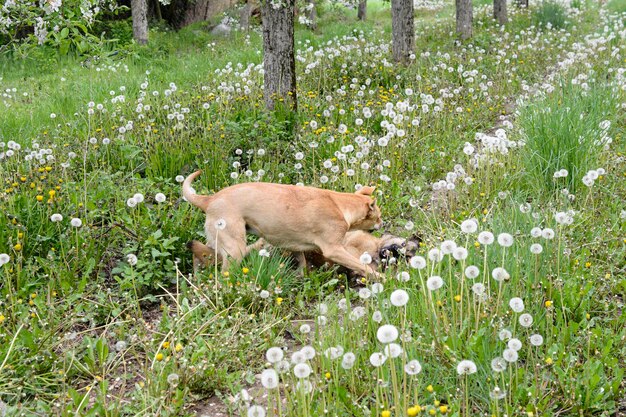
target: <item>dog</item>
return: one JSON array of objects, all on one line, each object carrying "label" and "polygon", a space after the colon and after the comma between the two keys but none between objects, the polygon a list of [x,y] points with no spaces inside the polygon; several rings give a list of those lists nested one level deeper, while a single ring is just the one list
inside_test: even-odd
[{"label": "dog", "polygon": [[[372,258],[371,267],[378,271],[382,271],[388,266],[395,263],[401,258],[409,258],[415,255],[419,245],[419,238],[406,239],[389,234],[384,234],[379,238],[365,231],[356,230],[346,232],[343,244],[350,253],[358,257],[367,252]],[[194,270],[203,267],[208,267],[215,259],[215,253],[211,248],[196,240],[188,242],[187,246],[193,254]],[[325,265],[334,266],[333,262],[323,257],[321,253],[313,251],[304,253],[307,268],[318,268]],[[258,250],[268,245],[261,239],[252,245],[254,250]],[[349,275],[354,275],[355,271],[347,270],[339,270]]]},{"label": "dog", "polygon": [[361,263],[359,257],[349,251],[343,243],[348,231],[378,229],[382,226],[381,211],[372,197],[375,187],[364,186],[354,193],[344,193],[310,187],[268,183],[242,183],[225,188],[210,196],[196,194],[190,185],[201,173],[200,169],[188,176],[183,183],[183,196],[193,205],[203,210],[206,214],[205,229],[207,244],[221,263],[223,270],[227,270],[231,259],[237,263],[260,244],[246,245],[246,231],[255,234],[271,245],[295,253],[301,266],[307,265],[303,252],[320,252],[326,259],[362,274],[377,274],[372,267]]}]

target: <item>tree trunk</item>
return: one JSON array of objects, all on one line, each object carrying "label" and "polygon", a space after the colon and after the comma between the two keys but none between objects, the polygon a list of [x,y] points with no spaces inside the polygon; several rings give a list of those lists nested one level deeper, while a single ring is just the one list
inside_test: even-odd
[{"label": "tree trunk", "polygon": [[469,39],[472,35],[472,25],[473,15],[472,4],[472,0],[456,0],[456,30],[462,40]]},{"label": "tree trunk", "polygon": [[363,21],[366,19],[367,5],[367,0],[361,0],[358,5],[358,11],[357,16],[359,20]]},{"label": "tree trunk", "polygon": [[266,106],[269,110],[274,110],[276,101],[282,101],[289,105],[293,110],[297,110],[296,82],[294,48],[294,22],[295,0],[283,0],[278,8],[274,8],[271,1],[266,0],[262,2],[261,10],[263,33],[264,71],[264,98]]},{"label": "tree trunk", "polygon": [[134,38],[136,42],[143,45],[147,44],[148,40],[148,33],[147,10],[147,0],[131,0],[131,6],[132,20],[133,32]]},{"label": "tree trunk", "polygon": [[308,12],[309,27],[313,30],[317,29],[316,14],[316,7],[315,0],[308,0],[308,7],[310,7],[309,14]]},{"label": "tree trunk", "polygon": [[154,0],[155,6],[155,11],[156,17],[159,22],[163,21],[161,20],[163,19],[160,4],[161,6],[160,0]]},{"label": "tree trunk", "polygon": [[252,3],[251,5],[252,0],[247,0],[246,3],[241,10],[240,17],[240,25],[241,29],[247,31],[249,30],[251,14],[252,12]]},{"label": "tree trunk", "polygon": [[497,20],[500,25],[506,24],[508,20],[507,15],[507,9],[506,0],[493,0],[493,17]]},{"label": "tree trunk", "polygon": [[414,14],[414,9],[413,0],[392,0],[392,48],[393,58],[395,62],[408,62],[410,54],[414,51],[415,43]]}]

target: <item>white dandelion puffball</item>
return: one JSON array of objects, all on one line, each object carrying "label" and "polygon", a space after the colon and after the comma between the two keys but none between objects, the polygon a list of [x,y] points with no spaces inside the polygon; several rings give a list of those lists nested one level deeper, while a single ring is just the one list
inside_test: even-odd
[{"label": "white dandelion puffball", "polygon": [[472,219],[468,219],[470,220],[466,220],[461,223],[461,231],[466,234],[475,233],[477,229],[478,225],[476,221]]},{"label": "white dandelion puffball", "polygon": [[274,365],[274,366],[277,372],[281,373],[282,374],[287,373],[290,369],[291,365],[290,364],[287,360],[283,360]]},{"label": "white dandelion puffball", "polygon": [[284,356],[284,353],[282,349],[278,347],[272,347],[268,349],[266,353],[266,357],[267,361],[273,364],[278,362],[282,360]]},{"label": "white dandelion puffball", "polygon": [[371,263],[372,262],[372,258],[370,254],[366,252],[359,257],[361,263],[366,265]]},{"label": "white dandelion puffball", "polygon": [[469,375],[477,372],[477,368],[476,364],[472,361],[468,360],[461,360],[457,366],[457,373],[460,375]]},{"label": "white dandelion puffball", "polygon": [[513,350],[517,351],[521,350],[522,346],[523,346],[521,341],[520,340],[516,338],[513,338],[509,340],[507,344],[508,348]]},{"label": "white dandelion puffball", "polygon": [[128,254],[127,257],[127,261],[130,266],[135,266],[137,263],[138,259],[136,255],[132,254]]},{"label": "white dandelion puffball", "polygon": [[498,334],[498,336],[501,341],[505,341],[509,340],[512,336],[512,333],[507,329],[501,329]]},{"label": "white dandelion puffball", "polygon": [[324,326],[327,324],[328,320],[326,316],[322,315],[321,315],[317,317],[317,324],[320,326]]},{"label": "white dandelion puffball", "polygon": [[441,252],[445,255],[451,254],[457,247],[457,245],[454,241],[450,240],[445,240],[447,241],[442,242],[440,246],[441,248]]},{"label": "white dandelion puffball", "polygon": [[541,244],[535,243],[530,246],[530,252],[533,254],[537,255],[543,252],[543,248]]},{"label": "white dandelion puffball", "polygon": [[137,203],[142,203],[144,201],[144,197],[143,194],[139,193],[135,193],[133,197]]},{"label": "white dandelion puffball", "polygon": [[247,411],[247,417],[265,417],[266,413],[264,408],[262,406],[256,405],[252,405],[254,406],[249,407]]},{"label": "white dandelion puffball", "polygon": [[182,183],[184,181],[185,177],[181,175],[179,175],[175,177],[175,181],[179,183]]},{"label": "white dandelion puffball", "polygon": [[298,351],[291,353],[291,363],[294,364],[298,364],[306,362],[306,357],[303,352],[299,351]]},{"label": "white dandelion puffball", "polygon": [[165,194],[161,193],[157,193],[155,196],[155,201],[158,203],[162,203],[166,201],[166,197]]},{"label": "white dandelion puffball", "polygon": [[10,261],[10,257],[8,254],[4,253],[3,253],[1,254],[0,255],[0,267],[1,267],[6,264]]},{"label": "white dandelion puffball", "polygon": [[59,222],[63,220],[63,216],[61,214],[57,213],[56,213],[52,215],[51,214],[50,220],[53,222]]},{"label": "white dandelion puffball", "polygon": [[484,294],[486,290],[486,288],[484,284],[480,283],[475,283],[477,284],[472,285],[472,291],[478,296],[480,296]]},{"label": "white dandelion puffball", "polygon": [[499,233],[497,240],[501,247],[509,247],[513,245],[514,241],[514,239],[512,235],[508,233],[501,233],[500,235]]},{"label": "white dandelion puffball", "polygon": [[494,280],[498,281],[496,282],[501,282],[509,279],[510,277],[509,273],[503,268],[501,267],[496,267],[492,272],[492,276]]},{"label": "white dandelion puffball", "polygon": [[400,356],[401,355],[403,351],[400,345],[396,343],[391,343],[387,345],[386,345],[384,349],[384,354],[389,357],[391,358],[395,358]]},{"label": "white dandelion puffball", "polygon": [[426,266],[426,259],[421,256],[413,256],[410,260],[410,266],[415,269],[424,269]]},{"label": "white dandelion puffball", "polygon": [[372,320],[377,323],[381,323],[383,318],[382,315],[381,311],[375,311],[372,316]]},{"label": "white dandelion puffball", "polygon": [[377,331],[377,339],[382,343],[387,344],[395,341],[398,337],[399,333],[396,327],[392,325],[388,324],[380,327]]},{"label": "white dandelion puffball", "polygon": [[262,372],[261,377],[261,382],[263,386],[267,389],[273,389],[278,387],[279,381],[278,373],[273,369],[267,369]]},{"label": "white dandelion puffball", "polygon": [[520,325],[523,327],[527,328],[531,327],[533,323],[533,316],[527,313],[523,313],[525,314],[520,315],[519,320]]},{"label": "white dandelion puffball", "polygon": [[534,334],[530,336],[530,344],[537,347],[542,345],[544,340],[541,334]]},{"label": "white dandelion puffball", "polygon": [[512,310],[517,313],[521,313],[524,309],[525,308],[524,303],[522,299],[518,297],[514,297],[509,301],[509,305]]},{"label": "white dandelion puffball", "polygon": [[376,294],[375,295],[383,292],[384,288],[383,284],[379,283],[373,283],[371,289],[372,294]]},{"label": "white dandelion puffball", "polygon": [[409,296],[408,294],[405,290],[399,289],[397,290],[396,290],[391,294],[390,299],[391,304],[397,307],[401,307],[407,304],[409,300]]},{"label": "white dandelion puffball", "polygon": [[489,245],[493,243],[494,241],[494,236],[491,232],[487,231],[483,231],[478,234],[478,238],[477,239],[480,244],[485,245]]},{"label": "white dandelion puffball", "polygon": [[433,276],[429,277],[426,284],[428,289],[432,291],[433,291],[437,290],[443,286],[443,279],[439,276]]},{"label": "white dandelion puffball", "polygon": [[130,197],[132,198],[127,199],[126,204],[129,208],[133,208],[137,205],[137,201],[134,197]]},{"label": "white dandelion puffball", "polygon": [[422,367],[419,361],[415,360],[410,360],[404,367],[405,372],[409,375],[413,376],[418,374],[422,371]]},{"label": "white dandelion puffball", "polygon": [[71,226],[78,228],[82,226],[82,220],[78,218],[72,218],[70,222]]},{"label": "white dandelion puffball", "polygon": [[226,221],[222,218],[221,218],[217,220],[214,225],[217,230],[224,230],[226,227]]},{"label": "white dandelion puffball", "polygon": [[379,367],[383,365],[387,358],[383,353],[379,352],[376,352],[371,355],[369,359],[371,364],[375,367]]},{"label": "white dandelion puffball", "polygon": [[180,379],[179,375],[175,373],[172,373],[167,376],[167,381],[170,386],[176,387],[178,384]]},{"label": "white dandelion puffball", "polygon": [[544,239],[549,240],[553,239],[555,237],[555,233],[553,229],[549,228],[547,228],[542,230],[542,234],[541,235]]},{"label": "white dandelion puffball", "polygon": [[452,255],[455,260],[465,260],[468,256],[468,251],[466,248],[462,247],[457,247],[452,251]]},{"label": "white dandelion puffball", "polygon": [[261,290],[263,291],[260,291],[259,296],[263,299],[267,299],[271,296],[270,295],[269,291],[265,290]]},{"label": "white dandelion puffball", "polygon": [[428,253],[428,258],[433,262],[440,262],[443,258],[444,254],[437,248],[432,248]]},{"label": "white dandelion puffball", "polygon": [[293,371],[296,377],[300,379],[307,378],[311,373],[311,369],[309,365],[305,363],[299,363],[294,366]]},{"label": "white dandelion puffball", "polygon": [[308,324],[302,324],[299,329],[301,333],[306,334],[310,333],[311,331],[311,326]]},{"label": "white dandelion puffball", "polygon": [[359,291],[359,297],[364,300],[370,298],[372,293],[368,288],[361,288]]},{"label": "white dandelion puffball", "polygon": [[530,234],[532,237],[537,238],[541,237],[542,235],[542,229],[538,227],[535,227],[531,229]]},{"label": "white dandelion puffball", "polygon": [[304,356],[306,360],[310,360],[314,358],[316,354],[316,353],[315,349],[311,346],[309,345],[307,345],[300,349],[300,351]]},{"label": "white dandelion puffball", "polygon": [[470,279],[475,279],[480,273],[479,268],[473,265],[469,265],[465,270],[465,276]]},{"label": "white dandelion puffball", "polygon": [[495,357],[491,362],[491,367],[494,372],[501,372],[507,369],[507,361],[503,360],[505,359],[501,357]]},{"label": "white dandelion puffball", "polygon": [[397,274],[396,278],[401,282],[408,282],[410,279],[410,275],[408,272],[404,271],[403,271],[398,274]]},{"label": "white dandelion puffball", "polygon": [[343,369],[348,370],[354,367],[355,361],[353,360],[349,360],[345,355],[344,358],[342,360],[341,365]]},{"label": "white dandelion puffball", "polygon": [[517,361],[519,356],[517,351],[509,348],[504,350],[502,355],[505,361],[510,362],[508,363],[513,363]]}]

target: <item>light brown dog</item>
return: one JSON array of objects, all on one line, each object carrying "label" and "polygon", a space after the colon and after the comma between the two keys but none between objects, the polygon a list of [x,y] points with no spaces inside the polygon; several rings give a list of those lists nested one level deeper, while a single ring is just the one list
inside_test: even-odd
[{"label": "light brown dog", "polygon": [[[395,263],[398,258],[409,258],[415,255],[419,241],[416,239],[406,239],[389,234],[385,234],[381,237],[377,237],[365,231],[357,230],[347,232],[343,242],[344,247],[354,256],[359,257],[366,252],[373,258],[370,266],[377,270],[383,270],[390,264]],[[210,266],[215,259],[215,252],[210,248],[201,242],[194,240],[186,244],[193,254],[194,264],[194,269]],[[324,257],[320,252],[306,252],[304,255],[308,266],[313,267],[320,267],[324,265],[332,266],[335,264]],[[261,249],[265,243],[261,239],[251,246],[256,250]],[[354,272],[348,269],[348,273]]]},{"label": "light brown dog", "polygon": [[300,264],[305,264],[303,252],[320,252],[326,259],[363,274],[375,273],[372,267],[361,263],[359,257],[350,252],[343,243],[349,230],[364,230],[379,229],[382,223],[380,210],[372,198],[374,187],[363,187],[354,194],[338,192],[309,187],[267,183],[244,183],[228,187],[211,196],[196,194],[191,187],[193,181],[202,171],[196,171],[187,177],[183,183],[183,195],[190,203],[206,212],[205,230],[208,246],[214,251],[224,270],[228,268],[230,258],[238,262],[260,244],[246,245],[246,231],[256,234],[273,246],[297,253]]}]

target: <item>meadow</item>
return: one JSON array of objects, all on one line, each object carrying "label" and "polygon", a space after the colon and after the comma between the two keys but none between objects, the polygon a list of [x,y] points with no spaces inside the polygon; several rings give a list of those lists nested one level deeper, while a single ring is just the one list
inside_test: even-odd
[{"label": "meadow", "polygon": [[[153,30],[148,47],[131,46],[101,59],[63,58],[44,54],[24,61],[0,58],[0,416],[376,416],[617,416],[626,414],[626,318],[623,313],[626,282],[626,1],[532,2],[528,10],[509,4],[510,22],[502,28],[493,21],[489,2],[475,2],[474,38],[460,43],[454,33],[453,4],[430,2],[416,12],[416,51],[411,63],[402,68],[391,61],[389,4],[370,2],[367,22],[356,22],[355,11],[324,3],[317,32],[297,25],[298,112],[264,110],[261,37],[258,29],[215,38],[198,25],[178,31]],[[204,215],[181,198],[181,180],[199,167],[205,172],[194,184],[198,193],[210,193],[239,182],[260,181],[308,185],[352,193],[359,185],[374,185],[387,232],[421,240],[417,256],[390,262],[382,280],[371,276],[354,281],[332,268],[320,268],[299,277],[291,259],[278,250],[257,252],[224,274],[214,266],[194,273],[186,242],[203,238]]]}]

